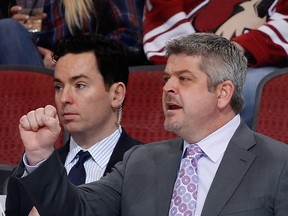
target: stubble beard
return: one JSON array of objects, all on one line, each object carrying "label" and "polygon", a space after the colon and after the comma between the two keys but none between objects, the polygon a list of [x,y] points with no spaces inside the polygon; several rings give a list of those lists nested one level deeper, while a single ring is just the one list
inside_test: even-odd
[{"label": "stubble beard", "polygon": [[174,132],[178,131],[181,127],[180,122],[177,121],[165,120],[164,125],[165,130],[169,131]]}]

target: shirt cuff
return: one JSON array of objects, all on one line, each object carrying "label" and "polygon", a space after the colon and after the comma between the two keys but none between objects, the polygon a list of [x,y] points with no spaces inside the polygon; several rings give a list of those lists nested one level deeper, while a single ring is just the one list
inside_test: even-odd
[{"label": "shirt cuff", "polygon": [[34,166],[29,165],[28,159],[27,158],[26,153],[24,153],[23,158],[23,162],[25,166],[25,172],[24,172],[22,177],[24,177],[30,174],[36,170],[42,163],[46,161],[46,159],[43,160],[38,163]]}]

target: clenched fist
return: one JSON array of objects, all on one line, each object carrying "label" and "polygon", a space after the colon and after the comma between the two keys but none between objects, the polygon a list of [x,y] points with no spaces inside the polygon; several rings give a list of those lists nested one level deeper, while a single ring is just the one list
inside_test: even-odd
[{"label": "clenched fist", "polygon": [[47,158],[51,155],[54,150],[54,146],[57,139],[61,131],[61,127],[60,127],[56,109],[50,105],[45,106],[47,107],[37,109],[32,111],[25,115],[20,118],[19,127],[20,135],[23,143],[25,147],[25,151],[28,161],[30,165],[35,165],[39,162]]}]

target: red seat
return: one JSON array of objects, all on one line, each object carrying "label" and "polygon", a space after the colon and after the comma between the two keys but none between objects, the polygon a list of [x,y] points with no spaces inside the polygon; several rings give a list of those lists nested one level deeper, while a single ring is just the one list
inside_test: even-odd
[{"label": "red seat", "polygon": [[253,120],[252,129],[256,131],[278,140],[288,144],[288,80],[288,68],[283,68],[285,69],[280,69],[269,74],[261,81],[257,89],[256,96],[256,101],[254,113],[255,119]]},{"label": "red seat", "polygon": [[162,108],[162,104],[163,72],[163,66],[152,66],[142,66],[130,67],[130,73],[128,85],[126,98],[123,110],[123,118],[121,124],[130,135],[145,143],[168,139],[176,137],[174,133],[166,131],[163,126],[164,120],[164,116]]},{"label": "red seat", "polygon": [[[50,104],[54,105],[54,98],[53,71],[44,68],[23,66],[2,66],[0,68],[0,99],[1,103],[0,116],[0,163],[7,164],[17,164],[21,158],[24,150],[24,147],[21,141],[18,128],[20,117],[31,110]],[[62,144],[62,135],[57,143],[57,147]]]}]

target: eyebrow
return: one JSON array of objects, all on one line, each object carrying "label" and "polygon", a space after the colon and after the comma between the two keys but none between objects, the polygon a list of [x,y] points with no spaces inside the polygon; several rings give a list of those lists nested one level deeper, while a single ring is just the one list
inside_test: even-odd
[{"label": "eyebrow", "polygon": [[164,74],[169,74],[167,75],[174,74],[178,76],[184,73],[189,73],[193,75],[193,73],[187,69],[185,69],[183,70],[175,71],[171,73],[168,72],[164,70],[163,73]]},{"label": "eyebrow", "polygon": [[[69,81],[73,82],[77,80],[82,78],[87,79],[89,79],[89,77],[83,74],[79,74],[81,75],[74,76],[69,78]],[[54,82],[62,82],[60,79],[56,78],[54,78]]]},{"label": "eyebrow", "polygon": [[187,69],[182,69],[184,70],[180,70],[172,72],[173,73],[169,73],[165,71],[164,70],[163,77],[165,77],[165,75],[168,76],[166,75],[170,76],[174,75],[178,77],[183,74],[187,74],[185,73],[189,74],[190,77],[194,79],[197,79],[197,75],[196,77],[195,74],[191,71]]}]

